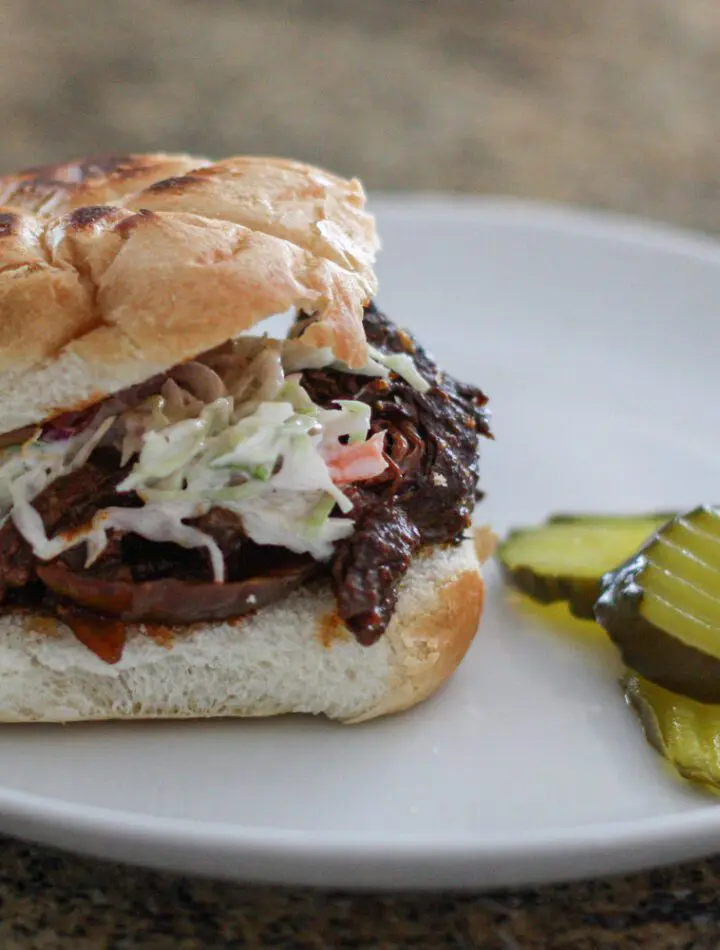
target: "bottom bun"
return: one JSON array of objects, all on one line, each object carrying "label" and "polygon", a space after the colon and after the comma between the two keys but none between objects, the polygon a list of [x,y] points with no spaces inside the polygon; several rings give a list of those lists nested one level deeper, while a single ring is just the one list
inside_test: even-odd
[{"label": "bottom bun", "polygon": [[469,541],[459,546],[428,549],[414,560],[401,588],[394,616],[385,635],[371,647],[362,647],[335,616],[335,599],[327,583],[308,586],[245,619],[172,629],[170,642],[159,643],[138,626],[131,631],[121,661],[113,666],[104,663],[79,643],[63,623],[19,615],[0,616],[0,722],[61,722],[140,718],[262,717],[288,713],[322,714],[345,722],[358,722],[406,709],[426,699],[455,671],[472,641],[481,616],[484,589],[474,545]]}]

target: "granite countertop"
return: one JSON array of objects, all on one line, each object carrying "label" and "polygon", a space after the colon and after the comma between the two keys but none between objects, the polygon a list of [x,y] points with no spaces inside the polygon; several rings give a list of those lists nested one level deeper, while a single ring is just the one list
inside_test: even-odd
[{"label": "granite countertop", "polygon": [[5,950],[232,950],[274,947],[292,950],[548,950],[717,950],[720,939],[720,860],[618,880],[471,896],[442,894],[373,896],[295,890],[251,889],[228,883],[183,878],[111,865],[7,841],[0,852],[0,946]]},{"label": "granite countertop", "polygon": [[[84,0],[5,0],[0,11],[0,170],[97,151],[179,149],[219,156],[244,151],[291,154],[361,176],[370,188],[487,192],[582,203],[720,232],[720,7],[717,0],[481,0],[446,0],[442,5],[412,0],[368,0],[352,5],[333,0],[127,0],[113,5]],[[720,859],[609,881],[479,896],[434,895],[374,897],[255,889],[127,869],[0,839],[0,946],[5,950],[110,950],[262,947],[526,950],[633,948],[707,950],[720,946]]]}]

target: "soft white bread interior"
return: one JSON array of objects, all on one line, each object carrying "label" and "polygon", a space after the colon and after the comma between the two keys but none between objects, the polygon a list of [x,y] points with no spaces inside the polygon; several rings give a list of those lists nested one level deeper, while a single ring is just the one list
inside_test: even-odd
[{"label": "soft white bread interior", "polygon": [[132,631],[120,663],[108,666],[78,642],[61,622],[7,615],[0,618],[0,722],[55,722],[139,718],[257,717],[291,713],[321,714],[346,722],[358,722],[412,707],[434,693],[458,667],[475,635],[482,612],[484,589],[478,558],[472,541],[428,549],[414,560],[402,584],[397,607],[386,634],[370,647],[362,647],[336,618],[334,597],[327,583],[305,587],[242,622],[199,625],[177,632],[171,642],[162,646],[141,630]]},{"label": "soft white bread interior", "polygon": [[315,316],[303,338],[313,346],[329,347],[350,366],[363,366],[368,356],[362,323],[363,307],[377,291],[373,264],[379,243],[361,184],[302,163],[273,158],[235,157],[215,164],[188,156],[133,155],[77,161],[0,178],[0,434],[39,421],[65,410],[79,408],[211,349],[271,316],[296,308]]}]

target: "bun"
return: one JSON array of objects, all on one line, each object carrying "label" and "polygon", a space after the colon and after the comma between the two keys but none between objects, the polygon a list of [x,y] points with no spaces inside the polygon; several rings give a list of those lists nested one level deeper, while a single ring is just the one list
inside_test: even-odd
[{"label": "bun", "polygon": [[121,662],[110,667],[82,646],[61,622],[11,615],[0,617],[0,722],[62,722],[109,719],[230,717],[254,717],[293,713],[321,714],[346,722],[359,722],[407,709],[433,694],[457,668],[474,637],[482,611],[484,587],[472,541],[427,550],[414,560],[403,582],[394,616],[385,635],[375,645],[363,648],[336,618],[334,597],[327,583],[303,588],[243,621],[202,625],[176,631],[169,645],[160,645],[139,629],[131,633]]},{"label": "bun", "polygon": [[363,186],[302,163],[273,158],[235,157],[213,164],[204,159],[160,154],[82,160],[0,177],[0,404],[0,434],[34,423],[66,410],[79,408],[206,351],[275,314],[299,307],[316,316],[303,338],[314,346],[331,346],[338,358],[355,367],[367,362],[367,346],[362,325],[363,307],[377,290],[373,264],[378,242],[372,217],[365,212]]}]

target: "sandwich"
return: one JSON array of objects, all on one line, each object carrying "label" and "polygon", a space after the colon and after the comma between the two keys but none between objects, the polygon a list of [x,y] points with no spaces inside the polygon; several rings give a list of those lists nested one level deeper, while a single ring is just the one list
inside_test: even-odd
[{"label": "sandwich", "polygon": [[[0,722],[321,714],[345,722],[358,722],[411,707],[436,691],[462,661],[480,622],[483,598],[480,560],[470,537],[471,516],[478,497],[478,441],[490,435],[485,394],[443,372],[415,339],[377,308],[374,262],[380,244],[361,184],[302,163],[274,158],[236,157],[215,163],[191,156],[156,154],[90,158],[0,177]],[[290,328],[279,339],[262,330],[263,320],[285,314]]]}]

